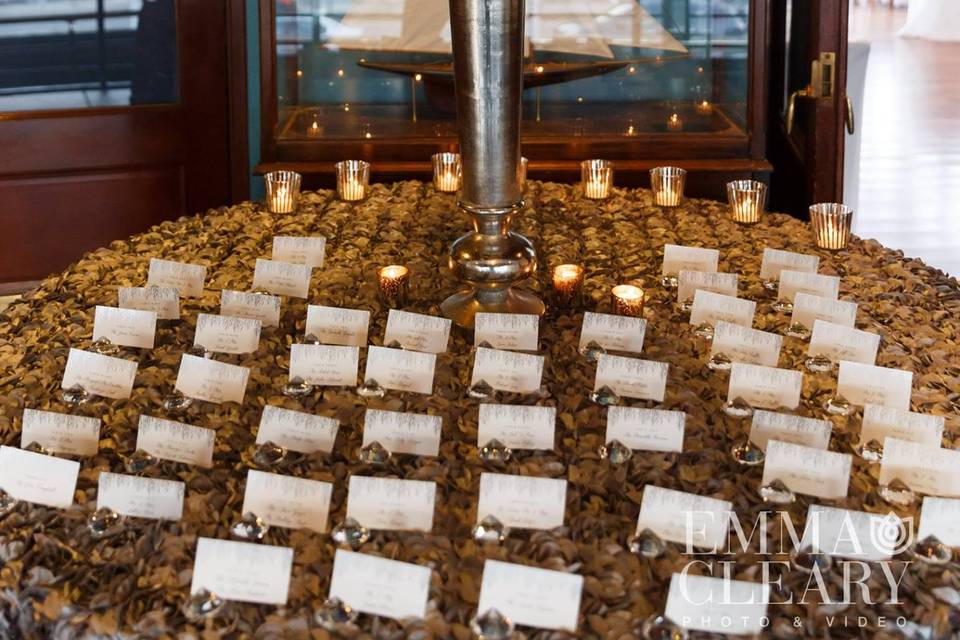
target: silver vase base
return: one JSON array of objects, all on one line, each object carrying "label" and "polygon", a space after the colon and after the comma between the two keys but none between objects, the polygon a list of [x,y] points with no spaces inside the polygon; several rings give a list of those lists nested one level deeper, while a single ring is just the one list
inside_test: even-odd
[{"label": "silver vase base", "polygon": [[448,297],[441,305],[441,310],[444,316],[450,319],[459,326],[467,328],[473,328],[475,315],[479,312],[524,314],[543,315],[546,307],[541,299],[531,292],[514,288],[493,292],[474,289],[468,289],[462,290]]}]

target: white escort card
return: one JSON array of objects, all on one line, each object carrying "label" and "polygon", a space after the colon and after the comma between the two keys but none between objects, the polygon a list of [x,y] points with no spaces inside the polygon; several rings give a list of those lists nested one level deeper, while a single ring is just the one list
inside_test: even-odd
[{"label": "white escort card", "polygon": [[592,342],[598,344],[608,351],[617,351],[631,353],[638,353],[642,351],[647,323],[645,319],[618,315],[588,312],[584,312],[578,348],[583,349]]},{"label": "white escort card", "polygon": [[97,498],[97,509],[107,508],[121,515],[132,517],[178,521],[182,515],[185,487],[183,482],[112,473],[101,471],[99,475]]},{"label": "white escort card", "polygon": [[839,453],[771,439],[767,443],[762,479],[762,484],[767,485],[778,479],[794,492],[829,499],[846,498],[852,463],[852,455]]},{"label": "white escort card", "polygon": [[540,316],[532,314],[493,313],[480,312],[475,315],[474,344],[479,345],[484,343],[491,348],[524,351],[538,351],[539,326]]},{"label": "white escort card", "polygon": [[349,480],[347,512],[346,516],[354,519],[367,528],[389,530],[411,530],[430,531],[432,528],[435,506],[436,483],[431,481],[405,480],[393,478],[370,477],[352,475]]},{"label": "white escort card", "polygon": [[263,472],[251,468],[247,474],[242,513],[252,513],[261,518],[268,525],[296,529],[306,529],[321,533],[326,532],[333,485],[327,482]]},{"label": "white escort card", "polygon": [[752,327],[756,308],[756,302],[752,300],[747,300],[703,290],[697,290],[694,295],[690,318],[690,324],[696,326],[706,324],[714,327],[718,321],[723,321],[747,327]]},{"label": "white escort card", "polygon": [[508,527],[523,529],[551,529],[563,525],[566,502],[567,483],[565,479],[560,479],[489,473],[481,473],[480,488],[477,513],[477,523],[492,515]]},{"label": "white escort card", "polygon": [[197,548],[190,590],[191,594],[206,591],[226,600],[262,604],[284,605],[287,601],[293,557],[293,549],[284,547],[199,537],[197,543]]},{"label": "white escort card", "polygon": [[275,261],[308,266],[312,268],[322,268],[324,263],[326,244],[326,238],[321,236],[311,237],[281,236],[274,236],[272,244],[272,251],[271,258]]},{"label": "white escort card", "polygon": [[59,508],[66,508],[72,505],[80,466],[79,462],[36,453],[7,446],[0,446],[0,488],[18,500]]},{"label": "white escort card", "polygon": [[154,287],[118,287],[118,306],[121,308],[155,312],[158,320],[175,320],[180,318],[180,302],[179,291],[174,287]]},{"label": "white escort card", "polygon": [[300,298],[308,298],[312,270],[311,266],[294,264],[272,260],[256,259],[252,289],[259,291],[264,291],[271,294]]},{"label": "white escort card", "polygon": [[452,323],[450,319],[392,309],[389,312],[383,342],[384,346],[389,346],[395,342],[405,349],[435,354],[446,352]]},{"label": "white escort card", "polygon": [[877,405],[864,405],[860,439],[863,444],[874,440],[882,444],[886,436],[934,447],[941,447],[945,423],[944,417],[924,414]]},{"label": "white escort card", "polygon": [[309,305],[307,309],[307,315],[304,335],[314,335],[321,343],[348,346],[366,347],[367,343],[370,312],[366,310],[350,309],[316,305]]},{"label": "white escort card", "polygon": [[479,405],[478,446],[483,446],[493,440],[498,440],[511,449],[553,450],[554,446],[554,438],[556,418],[556,407],[511,405],[483,403]]},{"label": "white escort card", "polygon": [[221,403],[230,401],[242,403],[251,369],[201,357],[183,354],[175,386],[175,389],[187,397],[215,403]]},{"label": "white escort card", "polygon": [[471,386],[483,380],[494,389],[503,391],[523,394],[536,392],[540,389],[545,357],[536,355],[484,348],[477,348],[475,352],[474,366],[472,371]]},{"label": "white escort card", "polygon": [[895,479],[901,480],[915,492],[930,495],[946,497],[960,497],[960,450],[945,449],[888,437],[883,442],[883,453],[878,481],[882,485],[890,484]]},{"label": "white escort card", "polygon": [[164,287],[177,289],[180,297],[199,297],[203,295],[203,291],[207,268],[206,266],[182,263],[154,258],[150,259],[147,283],[147,287]]},{"label": "white escort card", "polygon": [[309,454],[319,451],[324,452],[332,451],[339,426],[339,421],[335,419],[287,409],[267,404],[263,409],[256,437],[256,444],[271,442],[287,450]]},{"label": "white escort card", "polygon": [[790,325],[798,324],[809,329],[813,328],[814,321],[821,320],[847,327],[854,327],[858,305],[854,302],[815,295],[803,292],[798,292],[793,299],[793,309]]},{"label": "white escort card", "polygon": [[818,319],[814,321],[813,328],[808,349],[808,356],[824,356],[834,362],[845,360],[870,365],[875,363],[880,343],[880,336],[877,334],[827,322]]},{"label": "white escort card", "polygon": [[803,377],[801,372],[757,365],[736,362],[731,366],[727,400],[731,402],[739,398],[756,408],[775,409],[785,408],[794,410],[799,404]]},{"label": "white escort card", "polygon": [[562,571],[557,571],[487,559],[484,564],[481,587],[477,611],[481,615],[492,609],[496,609],[516,624],[536,628],[576,632],[577,628],[584,578],[579,575]]},{"label": "white escort card", "polygon": [[768,623],[767,611],[770,587],[769,583],[757,583],[718,577],[700,576],[689,573],[673,573],[671,580],[664,612],[664,616],[683,629],[728,635],[755,635],[763,633]]},{"label": "white escort card", "polygon": [[367,409],[364,419],[362,447],[377,441],[393,454],[406,454],[422,456],[438,456],[442,426],[442,416],[371,409]]},{"label": "white escort card", "polygon": [[78,349],[70,348],[61,386],[64,390],[79,385],[87,392],[93,395],[114,399],[130,398],[138,366],[138,362],[120,358],[112,357]]},{"label": "white escort card", "polygon": [[215,439],[215,430],[197,427],[170,420],[143,415],[140,415],[138,425],[136,448],[143,450],[158,458],[206,468],[211,468]]},{"label": "white escort card", "polygon": [[99,418],[65,414],[31,409],[26,408],[23,413],[20,447],[25,448],[34,442],[44,449],[54,453],[81,456],[94,456],[98,451],[101,422]]},{"label": "white escort card", "polygon": [[289,379],[299,378],[308,384],[318,386],[356,386],[359,363],[359,347],[350,346],[293,343],[291,347]]},{"label": "white escort card", "polygon": [[736,298],[738,286],[738,275],[734,273],[727,273],[692,271],[680,271],[678,278],[677,299],[681,302],[692,300],[696,291],[703,290]]},{"label": "white escort card", "polygon": [[428,567],[355,552],[338,548],[335,554],[328,598],[337,598],[358,612],[400,620],[425,618],[432,570]]},{"label": "white escort card", "polygon": [[667,380],[668,364],[665,363],[606,354],[601,354],[598,359],[594,390],[607,386],[621,397],[652,400],[662,402],[664,398]]},{"label": "white escort card", "polygon": [[753,413],[749,438],[758,448],[765,451],[770,440],[775,440],[823,450],[828,448],[832,431],[832,423],[828,420],[822,420],[804,417],[791,414],[778,413],[762,410],[757,410]]},{"label": "white escort card", "polygon": [[664,247],[664,256],[662,271],[662,276],[676,276],[682,271],[716,272],[719,264],[719,250],[667,244]]},{"label": "white escort card", "polygon": [[856,511],[811,504],[808,509],[805,526],[799,548],[810,548],[830,556],[876,562],[888,560],[893,556],[900,534],[899,530],[900,520],[893,515]]},{"label": "white escort card", "polygon": [[157,316],[156,312],[131,309],[97,306],[95,310],[95,314],[92,340],[106,339],[115,345],[127,347],[152,349],[154,345]]},{"label": "white escort card", "polygon": [[631,449],[666,452],[682,452],[686,417],[685,412],[666,410],[612,406],[608,408],[605,439],[607,443],[616,440]]},{"label": "white escort card", "polygon": [[920,521],[916,539],[921,541],[930,536],[934,536],[946,545],[955,548],[960,546],[960,499],[955,499],[927,496],[923,498]]},{"label": "white escort card", "polygon": [[778,293],[778,300],[793,302],[796,293],[807,293],[812,295],[836,299],[838,298],[840,277],[798,271],[784,270],[780,274]]},{"label": "white escort card", "polygon": [[644,488],[636,530],[638,534],[645,529],[649,529],[665,541],[683,544],[686,549],[696,548],[714,550],[722,550],[726,548],[730,520],[733,509],[732,502],[664,488],[648,484]]},{"label": "white escort card", "polygon": [[804,254],[764,247],[759,277],[765,281],[778,281],[781,271],[786,270],[813,273],[817,272],[819,265],[819,256]]},{"label": "white escort card", "polygon": [[847,361],[840,361],[837,386],[837,394],[841,396],[854,405],[861,406],[868,404],[873,404],[905,410],[909,410],[913,375],[911,371],[876,366]]},{"label": "white escort card", "polygon": [[719,320],[716,324],[710,352],[710,357],[720,354],[727,356],[731,361],[773,367],[777,367],[783,342],[783,336]]},{"label": "white escort card", "polygon": [[369,346],[364,380],[374,380],[384,388],[423,394],[432,394],[436,358],[435,354],[418,352],[374,346]]},{"label": "white escort card", "polygon": [[221,316],[227,316],[259,320],[263,327],[279,327],[281,304],[281,300],[279,296],[228,290],[221,290],[220,311]]},{"label": "white escort card", "polygon": [[258,351],[261,328],[261,320],[240,317],[220,316],[203,313],[198,314],[194,342],[194,347],[202,347],[208,351],[220,353],[240,354],[253,353]]}]

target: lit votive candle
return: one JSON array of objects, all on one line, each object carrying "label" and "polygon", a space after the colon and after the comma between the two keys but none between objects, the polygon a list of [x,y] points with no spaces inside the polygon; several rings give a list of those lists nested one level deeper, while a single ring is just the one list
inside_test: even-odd
[{"label": "lit votive candle", "polygon": [[449,152],[443,152],[432,155],[433,177],[434,186],[438,191],[450,193],[458,191],[461,185],[462,167],[460,154]]},{"label": "lit votive candle", "polygon": [[584,270],[582,266],[574,264],[563,264],[553,268],[552,279],[552,284],[559,303],[564,306],[568,306],[574,304],[581,292],[584,276]]},{"label": "lit votive candle", "polygon": [[615,285],[611,290],[611,297],[613,314],[634,317],[642,317],[644,301],[644,292],[640,287],[629,284]]},{"label": "lit votive candle", "polygon": [[713,110],[713,106],[711,102],[707,100],[702,100],[696,104],[696,112],[702,115],[707,115],[711,114]]},{"label": "lit votive candle", "polygon": [[348,201],[358,201],[365,198],[369,180],[370,166],[368,162],[360,160],[347,160],[336,163],[337,193],[341,200]]},{"label": "lit votive candle", "polygon": [[850,238],[853,211],[851,207],[836,203],[818,203],[809,207],[809,213],[817,246],[824,249],[833,250],[839,250],[845,248]]},{"label": "lit votive candle", "polygon": [[581,162],[581,175],[584,197],[591,199],[605,199],[609,197],[612,188],[614,171],[612,162],[600,159],[592,159]]},{"label": "lit votive candle", "polygon": [[672,113],[669,117],[667,121],[667,129],[670,131],[681,131],[683,128],[683,121],[678,113]]},{"label": "lit votive candle", "polygon": [[670,207],[680,206],[683,194],[686,174],[686,170],[676,167],[657,167],[650,170],[651,181],[654,203],[659,206]]},{"label": "lit votive candle", "polygon": [[752,224],[759,221],[764,211],[767,193],[767,188],[765,184],[752,180],[737,180],[727,183],[728,200],[732,219],[736,222],[744,224]]},{"label": "lit votive candle", "polygon": [[295,172],[284,170],[269,172],[264,177],[267,208],[270,213],[280,214],[295,212],[300,195],[301,175]]},{"label": "lit votive candle", "polygon": [[406,266],[398,265],[391,265],[380,268],[377,273],[378,277],[378,291],[382,302],[393,309],[406,303],[409,286],[409,270]]},{"label": "lit votive candle", "polygon": [[529,163],[527,157],[521,157],[520,162],[518,166],[518,178],[521,189],[525,187],[527,179],[528,165]]}]

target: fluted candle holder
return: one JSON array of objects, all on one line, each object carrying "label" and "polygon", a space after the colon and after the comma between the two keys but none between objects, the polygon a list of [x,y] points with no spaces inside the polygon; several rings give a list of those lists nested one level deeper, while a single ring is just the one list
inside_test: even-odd
[{"label": "fluted candle holder", "polygon": [[449,152],[442,152],[432,155],[433,179],[434,187],[439,191],[449,193],[457,192],[461,188],[462,172],[462,162],[460,154]]},{"label": "fluted candle holder", "polygon": [[301,174],[286,170],[279,170],[265,174],[264,178],[267,208],[270,213],[279,214],[291,213],[296,210],[300,195],[301,181]]},{"label": "fluted candle holder", "polygon": [[850,238],[853,213],[853,209],[846,205],[835,203],[819,203],[809,206],[809,212],[812,226],[817,246],[824,249],[833,250],[840,250],[845,248]]},{"label": "fluted candle holder", "polygon": [[362,160],[345,160],[335,164],[337,185],[337,193],[340,199],[346,201],[356,201],[363,200],[366,196],[367,189],[369,184],[370,164]]}]

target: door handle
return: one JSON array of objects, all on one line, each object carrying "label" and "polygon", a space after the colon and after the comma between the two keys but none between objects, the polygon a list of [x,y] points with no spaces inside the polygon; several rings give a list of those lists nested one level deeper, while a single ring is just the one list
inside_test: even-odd
[{"label": "door handle", "polygon": [[855,121],[854,110],[852,100],[849,96],[845,96],[846,106],[846,116],[845,121],[848,134],[853,135],[855,131]]},{"label": "door handle", "polygon": [[785,122],[786,132],[789,136],[792,132],[795,115],[796,103],[797,98],[806,98],[813,97],[813,89],[809,86],[792,92],[791,92],[788,98],[785,116]]}]

